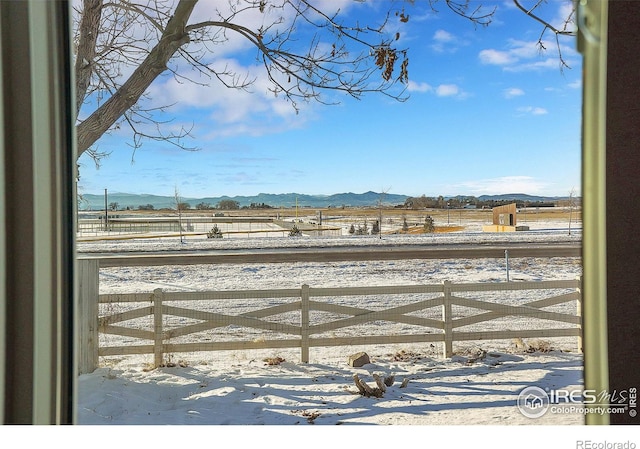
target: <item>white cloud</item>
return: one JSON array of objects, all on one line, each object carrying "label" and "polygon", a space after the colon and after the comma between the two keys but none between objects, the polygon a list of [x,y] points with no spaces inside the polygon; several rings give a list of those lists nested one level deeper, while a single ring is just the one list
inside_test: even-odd
[{"label": "white cloud", "polygon": [[[553,51],[548,57],[546,52],[541,50],[536,41],[526,41],[511,39],[508,43],[508,48],[504,50],[490,49],[481,50],[478,55],[480,62],[484,64],[501,66],[506,71],[518,72],[553,69],[558,69],[561,63],[556,51],[558,43],[550,41],[543,41],[542,43],[545,48]],[[573,63],[571,58],[576,54],[575,49],[570,46],[561,44],[560,49],[563,58],[570,67]]]},{"label": "white cloud", "polygon": [[547,58],[538,60],[530,62],[525,62],[504,68],[505,71],[516,72],[531,71],[553,69],[560,69],[560,62],[558,58],[554,57],[549,57]]},{"label": "white cloud", "polygon": [[453,53],[457,51],[460,46],[464,46],[468,45],[468,42],[451,33],[447,31],[442,29],[437,29],[432,38],[433,42],[430,46],[432,50],[438,53]]},{"label": "white cloud", "polygon": [[580,79],[578,79],[568,84],[568,87],[574,89],[580,89],[582,86],[582,80]]},{"label": "white cloud", "polygon": [[437,96],[441,97],[458,96],[461,92],[460,88],[454,84],[440,84],[435,90]]},{"label": "white cloud", "polygon": [[435,31],[433,39],[438,42],[445,42],[443,43],[455,41],[454,40],[454,36],[450,33],[444,30],[440,29],[440,30]]},{"label": "white cloud", "polygon": [[509,99],[524,95],[525,93],[522,89],[518,88],[508,88],[503,91],[505,98]]},{"label": "white cloud", "polygon": [[498,65],[506,65],[511,64],[517,61],[515,57],[508,52],[490,49],[480,51],[479,56],[480,59],[483,64]]},{"label": "white cloud", "polygon": [[[210,79],[199,75],[195,69],[191,68],[191,70],[182,72],[184,76],[197,82],[191,82],[170,77],[163,77],[160,82],[156,82],[149,88],[149,95],[157,105],[175,104],[180,108],[187,108],[192,107],[201,108],[217,106],[230,109],[236,114],[246,108],[244,97],[249,94],[241,90],[226,87],[216,79]],[[233,73],[240,77],[247,76],[248,80],[256,79],[251,89],[251,100],[260,102],[256,97],[264,99],[264,95],[255,95],[262,90],[261,82],[262,72],[258,66],[245,66],[233,59],[220,59],[214,64],[210,64],[211,69],[221,72]],[[227,82],[231,83],[231,78],[227,78]],[[229,122],[234,119],[228,118]]]},{"label": "white cloud", "polygon": [[411,92],[429,92],[433,90],[432,86],[426,83],[420,82],[422,83],[418,83],[412,80],[409,80],[407,87],[408,91]]},{"label": "white cloud", "polygon": [[407,88],[409,92],[426,93],[432,93],[439,97],[454,97],[458,99],[466,98],[469,95],[461,89],[457,84],[441,84],[435,87],[434,87],[427,83],[422,82],[420,83],[410,80]]},{"label": "white cloud", "polygon": [[543,115],[548,114],[548,110],[544,108],[540,107],[526,106],[525,107],[521,107],[517,109],[520,113],[524,114],[537,115]]},{"label": "white cloud", "polygon": [[543,194],[544,190],[548,188],[549,184],[529,176],[516,175],[487,179],[475,180],[464,182],[457,187],[475,196],[486,195],[492,195],[516,193],[523,193],[532,195],[539,194]]},{"label": "white cloud", "polygon": [[[206,80],[210,86],[189,82],[179,82],[174,78],[165,77],[153,84],[149,90],[149,95],[154,106],[176,105],[172,108],[176,116],[183,115],[187,121],[191,117],[195,117],[196,126],[193,131],[198,138],[206,140],[216,137],[244,134],[257,136],[304,126],[313,112],[313,105],[302,102],[298,105],[301,113],[297,114],[291,103],[283,95],[277,96],[269,90],[272,86],[261,67],[254,65],[244,66],[238,61],[231,59],[217,61],[215,67],[220,71],[225,70],[234,72],[242,76],[246,74],[248,80],[254,81],[247,91],[227,87],[216,80]],[[188,76],[195,77],[196,73],[192,72]]]}]

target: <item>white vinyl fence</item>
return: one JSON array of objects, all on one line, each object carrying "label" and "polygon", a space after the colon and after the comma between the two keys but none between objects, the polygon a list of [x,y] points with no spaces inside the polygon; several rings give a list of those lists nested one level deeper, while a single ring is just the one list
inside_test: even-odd
[{"label": "white vinyl fence", "polygon": [[580,279],[552,281],[454,284],[450,282],[432,285],[317,288],[307,285],[291,289],[185,292],[169,292],[158,289],[148,293],[114,294],[99,295],[97,287],[98,261],[87,260],[82,263],[81,282],[80,372],[92,372],[98,365],[99,356],[153,354],[155,366],[163,365],[166,355],[186,352],[286,348],[300,348],[302,362],[308,362],[310,349],[316,347],[414,343],[442,343],[444,358],[453,355],[453,342],[523,338],[577,337],[581,351],[581,308]]}]

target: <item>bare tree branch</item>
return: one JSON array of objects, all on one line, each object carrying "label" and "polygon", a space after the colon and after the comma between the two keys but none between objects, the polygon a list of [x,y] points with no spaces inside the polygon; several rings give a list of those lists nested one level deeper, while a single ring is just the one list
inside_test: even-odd
[{"label": "bare tree branch", "polygon": [[[485,11],[483,5],[472,0],[445,0],[448,7],[454,12],[462,17],[470,20],[477,25],[488,26],[492,21],[493,16],[496,10],[496,6],[490,10]],[[439,0],[430,0],[432,7]],[[471,9],[472,4],[475,5],[475,9]]]},{"label": "bare tree branch", "polygon": [[[134,152],[144,140],[164,140],[186,149],[182,141],[191,131],[183,128],[176,133],[163,133],[157,113],[165,108],[145,108],[143,100],[149,87],[159,75],[169,71],[179,82],[204,83],[178,67],[178,61],[184,61],[196,76],[203,75],[229,88],[247,90],[257,79],[246,73],[236,73],[227,66],[221,67],[211,63],[216,59],[216,47],[239,37],[254,47],[272,92],[288,100],[297,112],[300,102],[316,101],[327,104],[336,102],[324,94],[333,91],[357,98],[375,91],[403,102],[408,78],[408,49],[396,47],[400,32],[390,33],[388,25],[394,19],[400,24],[410,21],[404,9],[386,11],[378,24],[346,23],[339,11],[323,11],[312,0],[229,0],[225,12],[215,10],[210,20],[189,23],[197,0],[82,0],[81,7],[75,10],[75,62],[78,122],[76,129],[79,155],[86,152],[97,159],[103,155],[93,147],[101,136],[124,125],[132,131]],[[471,0],[442,0],[449,9],[476,24],[488,25],[494,12],[475,6]],[[243,21],[245,16],[257,13],[264,17],[263,23],[256,28]],[[300,30],[311,33],[305,47],[297,37]],[[82,113],[84,107],[93,109],[85,118]],[[148,132],[148,124],[154,125],[156,133]],[[433,9],[440,0],[429,0]]]},{"label": "bare tree branch", "polygon": [[575,12],[575,8],[574,6],[569,15],[563,19],[562,29],[551,24],[550,21],[544,19],[535,13],[536,10],[546,3],[546,0],[537,0],[530,8],[526,8],[521,4],[521,0],[512,0],[518,9],[534,20],[540,23],[543,27],[537,42],[537,46],[540,51],[546,51],[547,49],[544,43],[544,35],[549,31],[554,34],[559,63],[560,63],[560,70],[566,68],[570,68],[563,56],[560,40],[560,36],[575,36],[577,31],[568,29],[573,22]]},{"label": "bare tree branch", "polygon": [[564,20],[564,27],[562,30],[557,28],[547,21],[534,14],[534,11],[538,8],[544,3],[546,3],[546,0],[538,0],[536,4],[532,8],[526,9],[520,2],[520,0],[513,0],[514,4],[523,12],[530,17],[535,20],[542,24],[544,27],[543,35],[546,30],[550,30],[552,32],[557,35],[567,35],[572,36],[577,35],[575,31],[568,30],[566,29],[573,14],[573,12],[569,17]]},{"label": "bare tree branch", "polygon": [[155,79],[166,70],[168,61],[180,47],[189,41],[189,36],[185,30],[186,24],[198,0],[180,0],[160,39],[143,61],[132,74],[112,96],[89,116],[77,126],[78,150],[80,154],[96,142],[125,112],[133,107]]}]

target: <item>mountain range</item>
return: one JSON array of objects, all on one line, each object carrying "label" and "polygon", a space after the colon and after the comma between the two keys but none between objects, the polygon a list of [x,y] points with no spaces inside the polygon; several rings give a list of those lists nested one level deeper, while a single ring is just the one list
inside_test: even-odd
[{"label": "mountain range", "polygon": [[[207,204],[214,207],[222,201],[228,200],[237,202],[240,207],[248,207],[253,204],[258,205],[264,204],[276,208],[309,207],[327,208],[332,207],[367,207],[376,206],[381,203],[386,206],[395,206],[404,204],[409,195],[369,192],[362,193],[341,193],[329,195],[313,195],[293,193],[277,194],[262,193],[252,196],[230,196],[195,198],[187,197],[179,197],[180,203],[188,203],[192,209],[202,203]],[[163,196],[147,194],[113,193],[107,193],[106,195],[82,194],[79,198],[78,206],[80,210],[104,210],[105,204],[117,203],[119,209],[137,209],[141,206],[153,206],[153,209],[176,209],[176,198],[171,196]],[[481,201],[506,201],[551,202],[557,201],[566,197],[554,197],[538,196],[516,193],[514,194],[490,195],[483,195],[476,198]],[[471,198],[467,196],[457,196],[461,198]]]}]

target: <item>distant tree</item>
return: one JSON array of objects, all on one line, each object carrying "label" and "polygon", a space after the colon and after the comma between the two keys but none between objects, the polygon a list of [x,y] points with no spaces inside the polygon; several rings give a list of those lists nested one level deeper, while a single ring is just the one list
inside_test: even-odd
[{"label": "distant tree", "polygon": [[196,205],[196,209],[199,210],[208,210],[212,209],[212,207],[209,203],[201,202]]},{"label": "distant tree", "polygon": [[184,210],[182,207],[184,203],[181,200],[180,194],[177,185],[174,190],[174,198],[176,209],[178,213],[178,223],[180,238],[180,243],[185,243],[183,234],[182,219],[182,210]]},{"label": "distant tree", "polygon": [[447,208],[452,209],[456,209],[460,207],[460,201],[458,197],[451,197],[447,199]]},{"label": "distant tree", "polygon": [[427,216],[425,219],[424,228],[424,232],[427,233],[431,233],[435,232],[434,220],[431,216]]},{"label": "distant tree", "polygon": [[191,205],[189,203],[185,202],[179,202],[177,206],[178,210],[187,210],[191,209]]},{"label": "distant tree", "polygon": [[428,197],[424,195],[418,197],[410,197],[405,200],[405,207],[407,208],[416,210],[419,209],[436,208],[441,207],[442,202],[444,201],[443,196],[438,199],[432,197]]},{"label": "distant tree", "polygon": [[217,204],[217,208],[223,210],[235,210],[240,209],[240,207],[239,202],[238,202],[234,200],[222,200]]},{"label": "distant tree", "polygon": [[408,209],[418,209],[419,207],[419,205],[416,198],[412,197],[409,197],[405,199],[404,206],[405,207]]},{"label": "distant tree", "polygon": [[380,240],[382,237],[382,235],[380,227],[383,219],[383,213],[384,199],[389,189],[383,189],[377,202],[378,210],[378,220],[374,225],[372,231],[372,235],[379,235]]},{"label": "distant tree", "polygon": [[214,226],[211,230],[207,232],[207,238],[211,239],[212,238],[223,238],[223,234],[221,230],[219,229],[217,225],[214,225]]},{"label": "distant tree", "polygon": [[251,209],[269,209],[273,208],[273,207],[263,202],[261,203],[251,203],[248,208]]},{"label": "distant tree", "polygon": [[117,211],[119,208],[119,204],[116,202],[113,202],[109,203],[109,209],[113,211]]},{"label": "distant tree", "polygon": [[368,235],[369,233],[368,225],[366,221],[365,221],[363,225],[360,225],[360,223],[355,231],[355,235]]},{"label": "distant tree", "polygon": [[406,216],[403,216],[403,222],[402,229],[405,233],[406,232],[409,230],[409,227]]},{"label": "distant tree", "polygon": [[138,208],[140,210],[154,210],[154,206],[152,204],[148,204],[146,205],[139,205]]},{"label": "distant tree", "polygon": [[298,225],[293,225],[289,233],[289,237],[297,237],[302,236],[302,232],[301,231],[297,226]]}]

